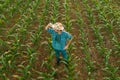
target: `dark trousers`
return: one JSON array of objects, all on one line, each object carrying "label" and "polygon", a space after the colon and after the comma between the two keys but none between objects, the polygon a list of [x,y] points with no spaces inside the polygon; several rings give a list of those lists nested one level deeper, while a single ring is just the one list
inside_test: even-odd
[{"label": "dark trousers", "polygon": [[60,60],[60,53],[61,53],[65,61],[66,60],[68,59],[68,54],[67,56],[66,50],[55,50],[55,53],[57,61],[58,63]]}]

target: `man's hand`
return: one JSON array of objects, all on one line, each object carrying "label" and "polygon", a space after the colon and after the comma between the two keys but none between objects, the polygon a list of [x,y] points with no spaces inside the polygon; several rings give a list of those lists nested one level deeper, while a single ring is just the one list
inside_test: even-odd
[{"label": "man's hand", "polygon": [[50,23],[45,27],[45,31],[46,30],[50,27],[52,27],[52,25],[54,24]]},{"label": "man's hand", "polygon": [[68,49],[68,45],[66,45],[64,49],[67,50]]},{"label": "man's hand", "polygon": [[54,24],[50,23],[47,25],[51,27],[51,26]]},{"label": "man's hand", "polygon": [[73,38],[69,40],[67,44],[64,48],[65,50],[68,49],[68,48],[71,43],[73,39]]}]

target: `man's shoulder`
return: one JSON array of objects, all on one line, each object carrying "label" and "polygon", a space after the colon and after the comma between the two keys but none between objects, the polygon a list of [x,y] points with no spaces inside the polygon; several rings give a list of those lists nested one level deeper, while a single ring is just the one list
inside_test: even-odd
[{"label": "man's shoulder", "polygon": [[65,34],[71,34],[69,32],[65,31],[62,32]]},{"label": "man's shoulder", "polygon": [[64,34],[65,32],[65,34],[69,32],[65,31],[63,31]]}]

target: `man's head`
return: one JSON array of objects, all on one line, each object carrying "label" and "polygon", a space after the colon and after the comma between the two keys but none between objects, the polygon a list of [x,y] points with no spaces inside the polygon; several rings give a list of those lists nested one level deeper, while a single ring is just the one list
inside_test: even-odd
[{"label": "man's head", "polygon": [[53,28],[56,32],[61,33],[64,29],[63,25],[61,24],[63,23],[57,22],[53,25]]}]

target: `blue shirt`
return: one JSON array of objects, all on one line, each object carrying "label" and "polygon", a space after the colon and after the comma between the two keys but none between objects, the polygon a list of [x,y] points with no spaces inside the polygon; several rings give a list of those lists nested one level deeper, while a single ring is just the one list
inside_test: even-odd
[{"label": "blue shirt", "polygon": [[64,48],[66,45],[67,40],[70,40],[72,37],[72,35],[67,32],[63,31],[61,32],[63,33],[59,34],[52,29],[53,28],[48,28],[47,31],[51,34],[52,38],[52,45],[54,49],[59,50],[64,50]]}]

